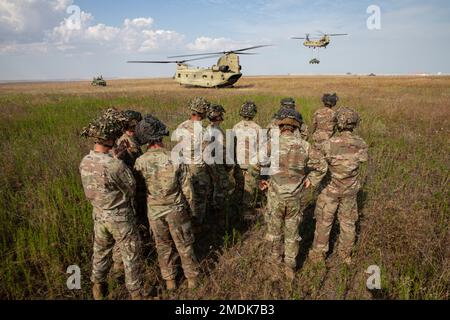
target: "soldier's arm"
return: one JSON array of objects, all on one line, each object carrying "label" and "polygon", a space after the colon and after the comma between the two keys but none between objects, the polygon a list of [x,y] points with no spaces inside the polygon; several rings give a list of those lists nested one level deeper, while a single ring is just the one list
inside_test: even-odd
[{"label": "soldier's arm", "polygon": [[328,168],[328,164],[326,160],[325,155],[318,150],[314,148],[310,147],[308,157],[308,161],[307,165],[311,170],[307,178],[311,183],[315,188],[326,175]]},{"label": "soldier's arm", "polygon": [[121,161],[117,161],[113,166],[110,171],[110,175],[112,180],[116,185],[122,192],[130,197],[134,197],[136,190],[136,182],[130,169]]},{"label": "soldier's arm", "polygon": [[317,119],[316,112],[313,116],[313,119],[312,124],[310,130],[310,134],[314,134],[317,128]]},{"label": "soldier's arm", "polygon": [[368,160],[368,147],[364,140],[361,139],[361,149],[359,151],[359,161],[362,162],[367,162]]},{"label": "soldier's arm", "polygon": [[304,123],[303,122],[300,129],[301,137],[302,139],[306,141],[308,140],[309,131],[308,126]]}]

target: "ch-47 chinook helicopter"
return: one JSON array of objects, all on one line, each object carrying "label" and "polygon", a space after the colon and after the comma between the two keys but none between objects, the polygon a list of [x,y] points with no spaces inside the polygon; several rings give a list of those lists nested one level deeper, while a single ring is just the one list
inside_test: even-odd
[{"label": "ch-47 chinook helicopter", "polygon": [[[241,70],[242,68],[239,61],[239,55],[253,55],[257,53],[246,52],[246,51],[269,46],[270,45],[260,45],[247,48],[229,51],[196,54],[173,56],[167,57],[170,59],[191,57],[193,58],[184,60],[152,61],[128,61],[128,63],[170,64],[177,64],[176,72],[173,79],[181,85],[209,88],[220,88],[233,86],[242,76]],[[212,58],[216,58],[220,56],[216,65],[214,65],[210,68],[193,67],[188,65],[187,62]]]},{"label": "ch-47 chinook helicopter", "polygon": [[[320,63],[319,56],[319,52],[320,48],[327,48],[327,47],[331,42],[331,37],[340,36],[345,36],[349,34],[326,34],[322,32],[319,32],[321,36],[320,38],[315,39],[311,39],[310,34],[306,34],[306,37],[293,37],[290,39],[301,40],[305,40],[303,44],[305,47],[313,49],[312,50],[312,58],[309,63],[312,64],[318,64]],[[314,54],[317,53],[317,55]]]}]

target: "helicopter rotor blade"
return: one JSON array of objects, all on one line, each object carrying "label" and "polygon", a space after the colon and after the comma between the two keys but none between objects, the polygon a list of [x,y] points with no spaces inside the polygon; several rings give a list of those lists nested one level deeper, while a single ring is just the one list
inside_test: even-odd
[{"label": "helicopter rotor blade", "polygon": [[178,63],[175,61],[127,61],[127,63],[138,64],[144,64],[142,63],[149,64],[163,64]]},{"label": "helicopter rotor blade", "polygon": [[197,58],[192,59],[188,59],[177,61],[170,60],[164,61],[128,61],[128,63],[138,63],[157,64],[182,64],[188,62],[207,59],[214,58],[216,58],[216,55],[211,55],[213,56],[208,56]]},{"label": "helicopter rotor blade", "polygon": [[327,36],[345,36],[349,34],[347,34],[330,34]]},{"label": "helicopter rotor blade", "polygon": [[233,53],[237,54],[241,54],[245,51],[256,49],[264,47],[268,47],[272,45],[257,45],[259,46],[255,46],[241,49],[235,50],[224,51],[218,52],[200,53],[196,54],[180,55],[174,56],[170,56],[167,58],[177,58],[188,57],[203,56],[208,55],[206,56],[213,55],[220,55]]},{"label": "helicopter rotor blade", "polygon": [[303,37],[291,37],[291,39],[300,40],[304,40],[307,38]]}]

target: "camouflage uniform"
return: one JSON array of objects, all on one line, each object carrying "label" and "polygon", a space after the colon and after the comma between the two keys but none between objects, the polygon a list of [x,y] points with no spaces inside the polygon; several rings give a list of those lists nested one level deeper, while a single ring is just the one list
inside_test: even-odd
[{"label": "camouflage uniform", "polygon": [[338,100],[336,94],[333,95],[325,94],[322,99],[325,105],[325,107],[318,110],[314,113],[313,118],[311,133],[313,142],[315,147],[320,149],[321,145],[326,141],[333,135],[336,123],[336,112],[332,109],[336,104]]},{"label": "camouflage uniform", "polygon": [[126,286],[131,293],[142,289],[142,262],[140,256],[140,239],[135,220],[135,214],[132,203],[135,190],[135,181],[131,172],[122,161],[115,159],[108,154],[103,154],[92,151],[81,162],[80,169],[83,185],[86,196],[91,202],[93,207],[94,229],[93,269],[91,279],[92,283],[105,283],[112,261],[112,253],[113,247],[117,243],[124,265]]},{"label": "camouflage uniform", "polygon": [[[136,182],[136,194],[134,198],[134,205],[136,212],[137,224],[141,234],[141,240],[142,240],[148,237],[148,230],[146,212],[146,196],[145,181],[141,180],[134,170],[134,165],[137,158],[142,155],[142,152],[139,144],[134,136],[130,136],[127,132],[124,132],[123,134],[116,142],[114,150],[116,157],[123,161],[132,172]],[[131,110],[122,111],[123,116],[128,119],[123,131],[125,131],[134,131],[138,122],[142,120],[142,115],[138,112]],[[114,262],[113,269],[115,277],[120,277],[124,269],[119,245],[115,244],[113,251],[113,260]]]},{"label": "camouflage uniform", "polygon": [[[202,156],[204,145],[203,141],[195,141],[197,140],[194,133],[195,126],[202,130],[202,134],[204,134],[204,130],[200,121],[187,120],[178,126],[177,130],[186,130],[184,132],[190,135],[191,139],[191,144],[188,148],[187,153],[187,159],[184,159],[185,163],[191,163],[180,167],[182,168],[182,189],[187,201],[196,226],[201,226],[205,220],[207,209],[207,204],[211,191],[211,178],[207,167]],[[190,109],[193,111],[203,109],[204,113],[206,113],[206,109],[209,104],[206,100],[197,98],[190,102]],[[196,147],[200,149],[201,153],[196,156],[194,151]]]},{"label": "camouflage uniform", "polygon": [[[255,177],[248,171],[250,163],[250,149],[258,152],[259,142],[259,136],[261,128],[257,123],[252,120],[256,115],[257,110],[256,105],[252,102],[246,102],[241,108],[240,114],[244,119],[236,124],[233,128],[233,134],[235,141],[235,151],[236,163],[234,177],[236,184],[236,194],[239,201],[244,205],[246,209],[253,209],[256,201],[257,191],[257,186]],[[239,139],[239,136],[243,137],[243,136],[247,137],[253,134],[257,134],[254,141],[248,138],[244,139]],[[237,156],[238,152],[242,152],[244,157],[240,164]],[[251,142],[256,144],[254,146],[250,146]],[[257,163],[258,158],[253,161]]]},{"label": "camouflage uniform", "polygon": [[[302,121],[299,128],[296,129],[294,133],[295,136],[300,138],[304,140],[308,140],[308,127],[304,121]],[[296,103],[294,99],[292,98],[285,98],[281,100],[280,105],[280,110],[285,108],[293,110],[296,110]],[[276,122],[275,115],[274,117],[268,125],[267,128],[269,130],[274,129],[278,129]]]},{"label": "camouflage uniform", "polygon": [[[218,130],[223,136],[223,149],[224,161],[222,164],[216,163],[208,165],[213,185],[212,190],[213,188],[213,203],[215,208],[220,208],[228,198],[229,195],[233,192],[233,188],[230,179],[230,173],[231,167],[225,163],[226,147],[225,148],[226,142],[225,137],[226,135],[223,129],[219,125],[215,124],[210,124],[207,128],[205,138],[209,139],[209,136],[212,135],[212,130]],[[212,156],[214,157],[214,153]]]},{"label": "camouflage uniform", "polygon": [[[299,228],[302,218],[303,210],[305,206],[303,195],[304,195],[304,185],[307,178],[314,187],[319,184],[326,172],[326,162],[312,149],[307,141],[295,137],[294,133],[290,131],[285,131],[280,135],[278,152],[279,166],[277,172],[269,177],[268,198],[268,209],[270,213],[268,217],[268,228],[266,238],[272,242],[272,258],[279,262],[282,259],[283,253],[282,249],[284,237],[284,260],[286,265],[293,270],[296,266],[296,258],[298,254],[300,237],[299,236]],[[299,113],[293,110],[284,109],[279,112],[277,119],[279,125],[288,125],[294,127],[300,126],[301,119]],[[311,171],[307,176],[307,170]]]},{"label": "camouflage uniform", "polygon": [[[194,237],[191,223],[187,208],[186,200],[182,192],[181,184],[182,172],[171,160],[171,152],[162,147],[150,149],[136,161],[135,168],[145,179],[147,188],[148,206],[148,217],[153,233],[158,254],[158,259],[163,279],[167,281],[174,280],[177,274],[177,259],[179,254],[185,275],[189,279],[193,279],[197,277],[199,273],[199,266],[193,249]],[[153,131],[156,136],[162,136],[161,130]],[[174,242],[176,250],[172,247]]]},{"label": "camouflage uniform", "polygon": [[353,128],[357,125],[359,118],[356,113],[349,109],[345,108],[341,108],[337,113],[337,124],[339,132],[322,144],[322,151],[327,162],[329,170],[321,193],[318,198],[315,211],[316,223],[315,237],[312,249],[310,252],[310,258],[315,260],[324,258],[329,249],[329,239],[330,233],[336,212],[340,223],[340,230],[338,250],[338,255],[345,260],[349,261],[354,243],[355,239],[355,224],[358,219],[357,194],[360,189],[360,164],[368,160],[368,148],[365,142],[358,136],[352,132]]}]

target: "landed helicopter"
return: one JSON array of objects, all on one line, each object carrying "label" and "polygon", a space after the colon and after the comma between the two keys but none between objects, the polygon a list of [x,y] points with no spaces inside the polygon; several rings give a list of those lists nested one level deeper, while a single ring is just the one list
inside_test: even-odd
[{"label": "landed helicopter", "polygon": [[[245,51],[266,47],[270,45],[260,45],[247,48],[235,50],[219,52],[173,56],[167,57],[170,59],[179,58],[194,57],[191,59],[182,60],[154,61],[128,61],[128,63],[170,64],[176,64],[177,66],[174,78],[175,81],[182,85],[206,88],[217,88],[232,87],[242,76],[241,70],[242,68],[239,61],[239,55],[252,55],[257,54],[248,52]],[[193,67],[188,65],[187,62],[212,58],[216,58],[220,56],[216,65],[214,65],[210,68]]]},{"label": "landed helicopter", "polygon": [[349,34],[326,34],[322,32],[319,32],[321,36],[320,38],[315,39],[311,39],[311,35],[307,33],[305,37],[293,37],[290,39],[301,40],[305,40],[303,44],[305,47],[313,49],[312,50],[312,54],[313,56],[309,63],[312,64],[318,64],[320,63],[319,56],[319,52],[320,48],[327,48],[328,46],[331,42],[331,37],[340,36],[345,36]]}]

